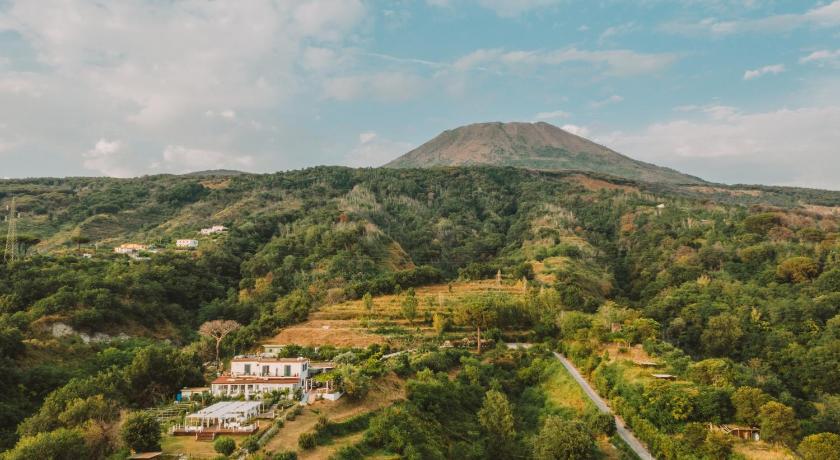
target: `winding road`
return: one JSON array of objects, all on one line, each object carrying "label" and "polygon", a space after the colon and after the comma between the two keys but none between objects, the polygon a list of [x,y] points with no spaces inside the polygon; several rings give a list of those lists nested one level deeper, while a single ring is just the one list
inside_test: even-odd
[{"label": "winding road", "polygon": [[623,420],[618,416],[614,414],[606,403],[583,377],[577,369],[569,360],[559,353],[554,352],[555,357],[559,360],[601,412],[613,415],[615,419],[616,429],[618,434],[640,459],[645,460],[656,460],[647,449],[635,436],[632,432],[625,428]]}]

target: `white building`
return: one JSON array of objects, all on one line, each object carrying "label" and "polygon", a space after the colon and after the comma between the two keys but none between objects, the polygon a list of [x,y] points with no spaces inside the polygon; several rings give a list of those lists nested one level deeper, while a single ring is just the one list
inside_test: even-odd
[{"label": "white building", "polygon": [[287,389],[291,391],[302,388],[309,375],[310,367],[310,360],[303,358],[274,358],[255,356],[237,356],[231,362],[231,370],[229,375],[220,376],[211,383],[211,391],[214,396],[237,396],[242,395],[246,397],[255,396],[274,391]]},{"label": "white building", "polygon": [[176,240],[176,247],[181,248],[194,249],[198,247],[198,240],[192,239],[180,239]]},{"label": "white building", "polygon": [[121,254],[127,254],[129,255],[136,254],[141,251],[144,251],[148,250],[148,246],[143,244],[130,243],[126,243],[121,245],[114,248],[114,253]]},{"label": "white building", "polygon": [[207,228],[203,228],[200,230],[200,234],[203,235],[210,235],[224,232],[228,230],[227,228],[221,225],[214,225],[214,226]]}]

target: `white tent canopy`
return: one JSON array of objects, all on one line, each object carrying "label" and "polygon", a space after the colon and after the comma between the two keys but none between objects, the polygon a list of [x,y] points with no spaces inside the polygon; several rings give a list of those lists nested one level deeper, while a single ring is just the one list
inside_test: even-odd
[{"label": "white tent canopy", "polygon": [[239,428],[246,422],[251,419],[256,417],[260,414],[262,403],[259,401],[226,401],[214,404],[208,407],[186,416],[186,425],[190,426],[211,427],[216,426],[224,428]]}]

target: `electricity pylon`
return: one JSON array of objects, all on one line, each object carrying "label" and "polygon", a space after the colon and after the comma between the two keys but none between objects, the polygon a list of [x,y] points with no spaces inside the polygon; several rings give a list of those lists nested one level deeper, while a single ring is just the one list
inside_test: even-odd
[{"label": "electricity pylon", "polygon": [[18,258],[18,245],[17,238],[16,219],[17,215],[16,210],[15,198],[13,196],[9,208],[9,214],[7,220],[8,228],[7,237],[5,243],[4,261],[8,263],[16,261]]}]

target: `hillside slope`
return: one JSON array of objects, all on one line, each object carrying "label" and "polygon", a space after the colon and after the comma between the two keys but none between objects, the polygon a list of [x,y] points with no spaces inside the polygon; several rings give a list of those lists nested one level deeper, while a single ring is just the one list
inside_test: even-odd
[{"label": "hillside slope", "polygon": [[620,154],[608,148],[544,122],[534,123],[504,123],[496,122],[473,124],[446,131],[426,143],[385,165],[392,168],[414,168],[419,167],[480,165],[509,166],[545,170],[575,170],[595,172],[648,182],[679,184],[702,184],[703,180],[674,170],[635,160]]}]

